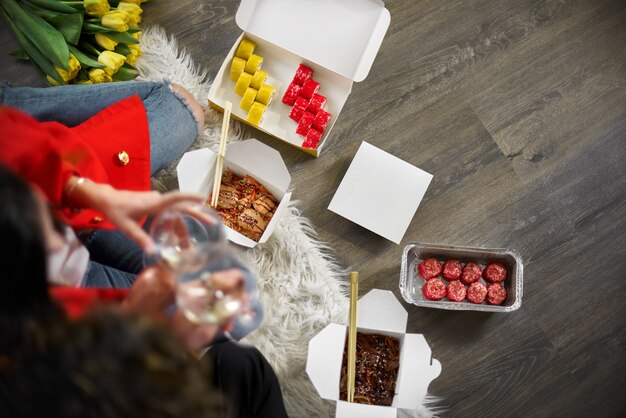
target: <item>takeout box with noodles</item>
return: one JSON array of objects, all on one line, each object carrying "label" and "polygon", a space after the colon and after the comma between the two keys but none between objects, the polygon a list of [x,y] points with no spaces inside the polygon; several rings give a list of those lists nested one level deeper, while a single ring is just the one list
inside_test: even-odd
[{"label": "takeout box with noodles", "polygon": [[[222,110],[226,101],[233,103],[233,117],[312,155],[318,156],[351,91],[353,83],[363,81],[367,76],[383,40],[390,22],[390,15],[382,0],[242,0],[235,18],[237,24],[244,32],[235,42],[214,79],[208,97],[209,105]],[[301,63],[313,71],[312,79],[320,89],[313,92],[325,97],[323,110],[332,116],[321,125],[300,123],[300,117],[290,117],[295,103],[286,104],[281,101],[293,80]],[[274,88],[274,97],[270,100],[266,97],[259,99],[263,83]],[[241,53],[238,49],[244,39],[254,44],[247,53]],[[234,70],[236,59],[246,60],[244,71]],[[310,143],[305,142],[309,136],[308,131],[317,131],[319,135]],[[254,78],[259,70],[268,76],[255,84]],[[304,100],[313,99],[303,92],[298,97]],[[314,113],[320,111],[309,105],[303,107]],[[250,119],[251,111],[256,114]],[[251,57],[257,58],[253,63]]]},{"label": "takeout box with noodles", "polygon": [[[227,148],[224,163],[224,170],[230,169],[234,175],[244,177],[248,175],[266,189],[276,199],[276,206],[272,216],[258,240],[254,240],[231,228],[226,227],[226,236],[231,242],[248,247],[254,247],[258,243],[266,242],[272,234],[290,199],[291,193],[287,191],[291,178],[286,166],[279,152],[255,139],[250,139],[244,141],[231,143]],[[205,148],[185,153],[177,166],[177,172],[180,191],[199,194],[206,199],[211,194],[217,159],[217,154],[209,149]]]},{"label": "takeout box with noodles", "polygon": [[441,364],[431,357],[431,351],[423,334],[405,334],[408,314],[391,291],[374,289],[357,301],[357,329],[359,333],[370,334],[380,334],[393,337],[400,342],[399,366],[395,388],[395,395],[390,406],[382,406],[348,402],[340,400],[340,384],[342,363],[347,336],[348,326],[336,324],[330,324],[314,337],[310,342],[306,370],[313,384],[322,398],[337,401],[336,417],[383,418],[397,417],[397,409],[416,409],[421,405],[431,381],[441,373]]}]

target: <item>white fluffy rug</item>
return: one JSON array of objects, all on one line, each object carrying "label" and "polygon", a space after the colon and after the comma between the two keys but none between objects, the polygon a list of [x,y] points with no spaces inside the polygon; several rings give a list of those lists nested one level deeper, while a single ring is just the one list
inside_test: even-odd
[{"label": "white fluffy rug", "polygon": [[[288,413],[292,417],[334,417],[334,404],[321,399],[307,377],[305,370],[308,341],[329,323],[346,323],[348,308],[346,273],[338,268],[328,247],[318,241],[313,227],[308,220],[300,215],[297,202],[292,202],[272,236],[267,242],[243,253],[251,267],[257,272],[259,293],[265,309],[265,319],[261,327],[244,341],[254,345],[267,357],[279,377]],[[150,27],[143,32],[141,43],[144,53],[137,63],[140,74],[139,79],[155,81],[165,79],[185,86],[203,106],[207,106],[207,98],[211,82],[206,73],[198,69],[188,54],[179,49],[174,38],[169,38],[161,27]],[[209,108],[205,112],[207,124],[204,132],[191,148],[209,147],[215,150],[218,143],[222,115]],[[177,188],[174,164],[162,173],[153,183],[154,188],[165,190]],[[435,417],[434,409],[426,406],[433,404],[435,398],[427,397],[422,408],[416,411],[402,412],[403,416]],[[231,122],[230,141],[251,137],[253,131],[244,128],[237,122]]]}]

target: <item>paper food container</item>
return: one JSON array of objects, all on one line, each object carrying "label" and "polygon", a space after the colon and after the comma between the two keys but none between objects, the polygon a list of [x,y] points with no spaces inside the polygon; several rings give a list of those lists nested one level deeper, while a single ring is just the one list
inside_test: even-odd
[{"label": "paper food container", "polygon": [[[411,242],[403,249],[401,271],[399,286],[403,298],[408,302],[418,306],[450,310],[468,310],[492,312],[511,312],[521,307],[523,290],[523,264],[521,256],[517,251],[506,249],[481,248],[425,244]],[[467,301],[457,302],[449,301],[445,297],[441,300],[437,301],[428,300],[422,293],[422,288],[425,282],[423,278],[417,273],[417,265],[426,258],[437,258],[441,263],[449,259],[458,259],[464,264],[471,261],[476,262],[483,270],[489,261],[499,262],[506,266],[508,271],[508,277],[504,280],[503,285],[507,292],[507,297],[502,305],[476,304]],[[482,278],[479,280],[488,285]]]},{"label": "paper food container", "polygon": [[[245,141],[230,143],[227,149],[224,162],[224,169],[229,168],[236,174],[240,176],[250,175],[268,190],[276,199],[279,203],[273,216],[258,242],[251,239],[227,227],[225,228],[227,238],[234,243],[247,247],[254,247],[258,243],[263,243],[267,241],[276,227],[291,197],[291,193],[287,191],[291,178],[286,166],[279,153],[279,152],[255,139],[250,139]],[[217,154],[206,148],[185,153],[177,166],[177,172],[180,191],[199,194],[207,199],[212,190]]]},{"label": "paper food container", "polygon": [[381,406],[352,403],[340,400],[340,377],[343,352],[347,337],[347,326],[336,324],[330,324],[310,340],[306,370],[313,384],[322,398],[337,401],[336,417],[389,418],[396,417],[398,409],[416,409],[421,405],[431,381],[441,373],[441,363],[431,357],[431,350],[422,334],[406,334],[407,313],[400,303],[390,291],[374,289],[361,298],[357,305],[357,332],[376,333],[392,336],[400,341],[400,366],[396,386],[396,393],[391,406]]},{"label": "paper food container", "polygon": [[[216,76],[209,92],[209,104],[221,111],[226,101],[233,103],[232,116],[245,123],[248,112],[240,108],[241,97],[234,92],[235,82],[230,79],[230,66],[240,42],[244,37],[256,43],[255,53],[264,58],[261,69],[267,72],[269,77],[266,82],[276,88],[276,93],[257,129],[315,156],[319,155],[351,91],[353,82],[360,82],[366,78],[381,44],[390,22],[390,16],[382,0],[242,0],[236,15],[236,22],[244,32],[234,44]],[[288,117],[292,107],[282,103],[281,98],[301,63],[314,70],[313,77],[321,86],[319,93],[327,98],[326,111],[333,114],[316,149],[301,148],[304,138],[296,133],[297,123]]]},{"label": "paper food container", "polygon": [[[360,225],[397,244],[401,241],[432,179],[432,175],[368,143],[362,142],[328,207],[328,209]],[[394,198],[381,197],[381,192]]]}]

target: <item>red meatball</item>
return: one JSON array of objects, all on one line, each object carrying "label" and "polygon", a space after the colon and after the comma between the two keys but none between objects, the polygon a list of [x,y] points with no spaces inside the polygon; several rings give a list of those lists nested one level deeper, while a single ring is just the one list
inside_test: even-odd
[{"label": "red meatball", "polygon": [[505,300],[507,296],[507,292],[504,286],[500,283],[493,283],[488,287],[486,299],[489,304],[494,305],[501,305]]},{"label": "red meatball", "polygon": [[422,292],[427,299],[435,301],[440,300],[447,294],[446,286],[442,280],[438,278],[432,278],[425,283],[422,288]]},{"label": "red meatball", "polygon": [[497,283],[501,282],[505,280],[508,272],[506,267],[502,263],[496,262],[489,262],[485,268],[483,272],[483,278],[487,281],[493,283]]},{"label": "red meatball", "polygon": [[425,258],[418,266],[418,271],[421,276],[426,280],[437,277],[441,274],[442,266],[440,262],[435,258]]},{"label": "red meatball", "polygon": [[484,301],[488,291],[486,285],[481,282],[473,282],[467,290],[467,299],[471,302],[477,304],[482,304]]},{"label": "red meatball", "polygon": [[466,292],[467,290],[465,286],[459,281],[453,281],[448,284],[447,289],[447,298],[451,301],[456,302],[460,302],[464,300],[466,296]]},{"label": "red meatball", "polygon": [[462,270],[462,263],[458,260],[448,260],[444,262],[442,270],[442,275],[447,281],[459,280],[461,276]]},{"label": "red meatball", "polygon": [[469,285],[476,282],[480,279],[482,275],[482,271],[481,267],[477,264],[473,262],[469,262],[464,266],[462,271],[461,280],[464,284]]}]

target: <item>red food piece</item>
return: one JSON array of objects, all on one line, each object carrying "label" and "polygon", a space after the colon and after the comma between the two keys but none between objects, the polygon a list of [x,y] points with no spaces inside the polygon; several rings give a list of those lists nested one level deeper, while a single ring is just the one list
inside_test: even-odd
[{"label": "red food piece", "polygon": [[422,288],[423,295],[428,299],[433,301],[440,300],[446,295],[447,291],[446,286],[442,280],[438,278],[432,278],[426,282]]},{"label": "red food piece", "polygon": [[483,278],[487,281],[492,283],[496,283],[504,281],[506,279],[508,272],[506,267],[502,263],[496,262],[489,262],[485,268],[483,272]]},{"label": "red food piece", "polygon": [[306,138],[302,145],[302,147],[312,149],[318,148],[317,147],[321,138],[322,133],[320,132],[314,128],[310,128],[308,132],[307,133]]},{"label": "red food piece", "polygon": [[309,101],[303,97],[299,96],[296,100],[291,111],[289,115],[289,117],[297,122],[300,121],[300,120],[308,105]]},{"label": "red food piece", "polygon": [[293,106],[295,102],[301,91],[302,87],[294,82],[290,83],[285,92],[285,93],[282,98],[282,102],[290,106]]},{"label": "red food piece", "polygon": [[505,287],[500,283],[492,283],[487,290],[487,295],[486,299],[489,304],[494,305],[501,305],[507,297],[507,292]]},{"label": "red food piece", "polygon": [[296,133],[300,135],[305,136],[308,132],[310,129],[313,122],[314,116],[315,115],[307,111],[305,111],[302,116],[300,120],[296,129]]},{"label": "red food piece", "polygon": [[446,260],[443,265],[442,271],[442,275],[447,281],[459,280],[461,276],[462,270],[462,263],[458,260]]},{"label": "red food piece", "polygon": [[300,64],[297,70],[293,79],[293,82],[299,85],[303,85],[306,81],[312,77],[313,71],[312,69],[302,64]]},{"label": "red food piece", "polygon": [[426,280],[430,280],[428,279],[434,278],[440,275],[442,270],[442,266],[440,262],[435,258],[425,258],[418,266],[418,273]]},{"label": "red food piece", "polygon": [[467,285],[469,285],[478,281],[482,275],[482,271],[481,267],[477,264],[473,262],[468,262],[463,268],[460,281]]},{"label": "red food piece", "polygon": [[450,301],[457,302],[463,301],[465,299],[467,290],[465,286],[464,286],[460,281],[456,280],[449,283],[447,287],[447,297]]},{"label": "red food piece", "polygon": [[308,104],[307,110],[315,114],[325,106],[327,101],[326,97],[321,95],[317,93],[314,93]]},{"label": "red food piece", "polygon": [[488,291],[486,285],[481,282],[475,282],[470,284],[469,289],[468,287],[466,296],[469,301],[476,304],[482,304],[484,301]]},{"label": "red food piece", "polygon": [[327,112],[322,109],[320,109],[317,113],[313,123],[313,126],[318,130],[322,132],[324,132],[330,119],[332,116],[331,114]]},{"label": "red food piece", "polygon": [[320,85],[319,83],[311,78],[310,78],[306,80],[302,86],[299,94],[304,97],[308,99],[311,99],[314,93],[316,93],[319,91]]}]

